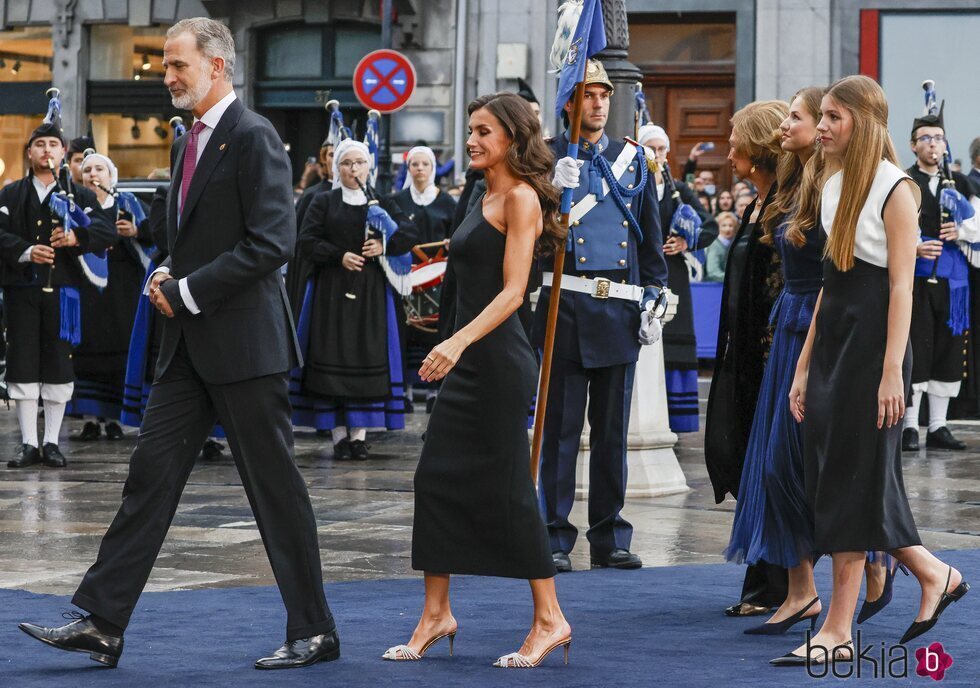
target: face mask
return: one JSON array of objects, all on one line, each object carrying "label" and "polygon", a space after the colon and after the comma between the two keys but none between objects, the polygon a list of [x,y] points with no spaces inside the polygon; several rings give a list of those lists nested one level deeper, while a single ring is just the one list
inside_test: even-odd
[{"label": "face mask", "polygon": [[710,196],[714,196],[716,191],[716,186],[713,184],[706,184],[704,187],[704,192]]}]

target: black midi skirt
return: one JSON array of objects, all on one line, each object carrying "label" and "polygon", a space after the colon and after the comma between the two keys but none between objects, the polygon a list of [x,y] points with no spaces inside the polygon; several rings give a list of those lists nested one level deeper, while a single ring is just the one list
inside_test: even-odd
[{"label": "black midi skirt", "polygon": [[[815,338],[809,371],[804,428],[805,488],[815,523],[815,549],[821,553],[886,550],[921,544],[904,488],[901,447],[902,422],[890,428],[877,429],[877,401],[886,347],[889,295],[888,270],[855,258],[855,267],[845,273],[837,270],[832,261],[825,261],[823,296],[817,317]],[[903,377],[906,398],[911,387],[912,347],[907,346],[903,364]]]}]

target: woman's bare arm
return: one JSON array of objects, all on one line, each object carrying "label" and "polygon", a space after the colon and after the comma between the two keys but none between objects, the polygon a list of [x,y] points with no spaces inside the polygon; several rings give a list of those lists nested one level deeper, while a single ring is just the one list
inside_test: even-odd
[{"label": "woman's bare arm", "polygon": [[471,344],[486,336],[513,314],[522,305],[532,262],[535,242],[542,228],[542,217],[539,200],[531,187],[521,184],[510,190],[504,198],[504,217],[506,225],[506,240],[503,270],[503,288],[478,316],[448,339],[436,346],[424,361],[419,371],[420,378],[426,382],[443,378],[454,367],[463,351]]}]

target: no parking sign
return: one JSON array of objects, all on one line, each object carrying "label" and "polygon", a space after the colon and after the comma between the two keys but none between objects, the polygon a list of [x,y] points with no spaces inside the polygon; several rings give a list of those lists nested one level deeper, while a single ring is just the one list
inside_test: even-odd
[{"label": "no parking sign", "polygon": [[387,49],[380,49],[370,53],[360,60],[354,72],[353,85],[357,98],[366,108],[376,110],[384,114],[395,112],[405,106],[413,93],[416,83],[416,75],[414,67],[407,57],[396,51]]}]

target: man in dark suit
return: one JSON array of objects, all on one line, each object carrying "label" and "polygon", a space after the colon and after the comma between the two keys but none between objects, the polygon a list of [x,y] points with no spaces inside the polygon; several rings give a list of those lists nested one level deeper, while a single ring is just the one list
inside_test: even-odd
[{"label": "man in dark suit", "polygon": [[980,137],[976,137],[971,143],[969,150],[971,166],[968,176],[970,180],[973,184],[978,194],[980,194]]},{"label": "man in dark suit", "polygon": [[176,107],[192,110],[197,120],[188,134],[176,141],[170,157],[173,177],[168,199],[166,243],[170,256],[148,283],[152,303],[167,317],[154,381],[124,490],[122,505],[103,540],[96,563],[87,572],[72,601],[90,615],[57,629],[21,624],[26,633],[60,649],[88,652],[93,660],[115,667],[123,649],[122,636],[163,542],[198,451],[217,419],[223,425],[287,610],[286,642],[272,656],[255,662],[258,669],[291,668],[339,658],[339,639],[323,593],[316,526],[308,492],[292,458],[293,441],[286,375],[300,357],[279,269],[294,253],[295,225],[288,158],[272,125],[237,101],[231,85],[235,56],[233,38],[225,25],[207,18],[183,20],[169,30],[164,50],[165,81]]}]

